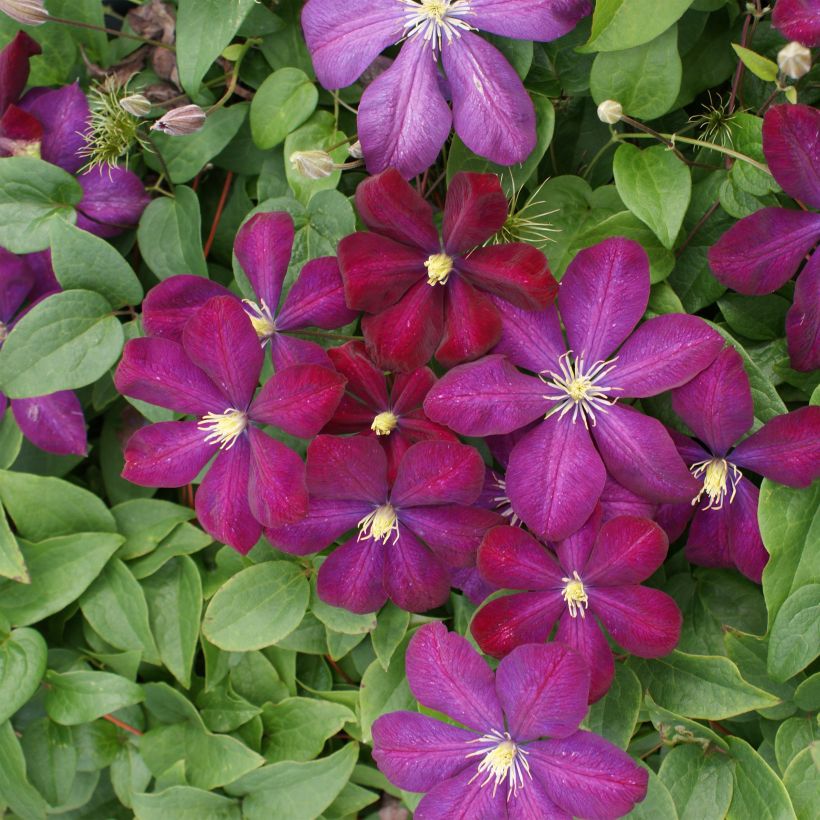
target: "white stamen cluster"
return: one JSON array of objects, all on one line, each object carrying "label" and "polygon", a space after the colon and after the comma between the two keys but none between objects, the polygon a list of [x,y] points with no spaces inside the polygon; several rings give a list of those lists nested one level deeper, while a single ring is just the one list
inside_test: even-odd
[{"label": "white stamen cluster", "polygon": [[700,491],[691,503],[694,507],[706,493],[708,497],[708,503],[704,510],[718,510],[722,509],[725,498],[731,492],[729,499],[730,505],[735,498],[737,486],[742,477],[741,471],[734,465],[722,458],[713,458],[708,460],[694,463],[690,468],[694,477],[699,479],[703,475],[703,485]]},{"label": "white stamen cluster", "polygon": [[248,418],[246,413],[235,408],[228,408],[221,414],[209,413],[204,416],[197,426],[199,430],[209,433],[204,440],[210,444],[218,444],[219,449],[228,450],[234,445],[237,439],[248,426]]},{"label": "white stamen cluster", "polygon": [[358,523],[360,530],[357,541],[369,538],[386,543],[389,539],[394,533],[393,544],[397,542],[400,534],[398,521],[395,510],[391,504],[387,503],[378,507],[361,519]]},{"label": "white stamen cluster", "polygon": [[439,51],[446,40],[448,44],[461,35],[461,31],[475,30],[464,18],[473,14],[469,0],[397,0],[407,8],[404,26],[407,38],[421,35],[425,41],[430,43],[434,52]]},{"label": "white stamen cluster", "polygon": [[250,318],[253,326],[263,346],[276,331],[275,322],[271,311],[265,301],[261,300],[258,304],[250,300],[243,300],[244,310]]},{"label": "white stamen cluster", "polygon": [[501,494],[492,498],[496,510],[504,517],[508,519],[511,526],[519,526],[520,519],[513,509],[510,499],[507,494],[506,480],[493,474],[493,484]]},{"label": "white stamen cluster", "polygon": [[526,751],[514,742],[508,732],[493,731],[469,742],[482,744],[484,748],[467,754],[467,758],[482,756],[475,775],[470,779],[469,784],[486,774],[486,778],[479,784],[482,788],[493,780],[493,797],[497,793],[498,786],[508,778],[508,787],[507,800],[525,785],[524,774],[532,779]]},{"label": "white stamen cluster", "polygon": [[562,596],[567,605],[570,616],[574,618],[579,614],[583,618],[585,618],[585,611],[588,607],[588,596],[577,570],[572,572],[572,577],[563,577],[562,582],[566,585],[562,592]]}]

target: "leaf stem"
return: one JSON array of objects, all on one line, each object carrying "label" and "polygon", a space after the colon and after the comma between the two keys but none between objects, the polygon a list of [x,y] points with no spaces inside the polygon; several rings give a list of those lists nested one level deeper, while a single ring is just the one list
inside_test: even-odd
[{"label": "leaf stem", "polygon": [[111,28],[98,26],[88,23],[70,19],[57,17],[50,15],[48,21],[64,25],[102,32],[126,39],[132,40],[157,47],[175,51],[175,45],[165,43],[153,39]]},{"label": "leaf stem", "polygon": [[203,249],[204,257],[207,258],[211,250],[227,199],[234,176],[233,171],[227,171],[226,176],[210,231]]}]

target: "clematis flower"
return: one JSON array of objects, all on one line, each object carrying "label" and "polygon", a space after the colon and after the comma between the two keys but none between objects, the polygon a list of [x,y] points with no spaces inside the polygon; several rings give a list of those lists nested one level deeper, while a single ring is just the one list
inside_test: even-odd
[{"label": "clematis flower", "polygon": [[679,434],[674,434],[679,451],[701,485],[689,506],[690,512],[682,521],[694,514],[686,547],[686,556],[692,563],[715,567],[735,567],[752,580],[759,583],[768,557],[758,527],[758,489],[743,471],[750,471],[791,487],[808,487],[820,474],[820,407],[809,406],[772,418],[756,432],[737,443],[752,426],[754,415],[750,384],[740,356],[733,348],[726,348],[714,363],[686,385],[672,392],[672,407],[698,438],[700,443]]},{"label": "clematis flower", "polygon": [[193,482],[205,465],[216,455],[196,494],[195,506],[200,523],[213,537],[245,554],[260,539],[262,527],[297,521],[306,514],[308,501],[303,464],[298,455],[257,427],[270,424],[293,436],[312,437],[327,422],[343,394],[344,378],[327,367],[306,364],[283,369],[270,379],[254,399],[265,355],[250,319],[236,298],[223,296],[210,299],[185,325],[181,343],[161,338],[140,338],[128,341],[114,379],[120,393],[181,413],[196,416],[196,420],[161,422],[139,429],[126,444],[123,477],[141,486],[178,487]]},{"label": "clematis flower", "polygon": [[[687,382],[712,362],[724,344],[721,337],[696,316],[669,314],[650,319],[635,330],[647,306],[649,291],[649,265],[645,252],[637,243],[618,237],[579,252],[562,280],[558,301],[568,343],[564,342],[558,313],[553,306],[536,313],[494,300],[502,315],[503,333],[493,355],[452,369],[429,392],[423,407],[429,418],[467,436],[506,434],[541,419],[512,449],[505,478],[507,494],[515,512],[536,535],[551,541],[561,541],[580,528],[591,515],[605,487],[607,472],[625,488],[651,502],[687,501],[698,489],[662,423],[617,400],[653,396]],[[514,364],[538,375],[525,375]]]},{"label": "clematis flower", "polygon": [[[456,133],[473,152],[505,166],[523,162],[536,147],[536,124],[533,104],[517,74],[497,48],[472,32],[480,30],[514,39],[551,41],[567,33],[593,9],[589,0],[373,0],[351,13],[349,8],[335,0],[309,0],[302,11],[302,25],[317,77],[324,88],[337,89],[353,84],[387,46],[404,42],[397,59],[365,89],[358,108],[358,133],[369,172],[376,173],[395,166],[406,179],[420,173],[434,163],[454,124]],[[446,102],[437,68],[440,57],[452,98],[452,114]]]},{"label": "clematis flower", "polygon": [[577,729],[587,710],[589,673],[583,660],[575,651],[558,644],[520,646],[503,659],[494,673],[465,639],[436,623],[421,627],[411,640],[406,655],[407,680],[413,694],[422,705],[450,717],[461,725],[451,725],[419,712],[401,711],[384,714],[373,723],[374,757],[380,769],[394,785],[413,792],[426,792],[413,815],[418,820],[465,818],[528,820],[538,818],[609,820],[628,814],[646,795],[648,776],[626,753],[596,734]]},{"label": "clematis flower", "polygon": [[[793,277],[806,257],[820,240],[820,213],[782,208],[769,207],[757,211],[731,227],[709,251],[709,261],[716,278],[724,285],[746,295],[760,295],[774,292]],[[809,106],[785,104],[773,107],[766,112],[763,125],[763,150],[774,178],[788,195],[814,209],[820,209],[820,111]],[[820,367],[820,262],[814,254],[799,276],[795,288],[794,302],[787,315],[786,326],[787,343],[792,365],[796,370],[809,371]]]},{"label": "clematis flower", "polygon": [[545,546],[520,528],[497,527],[487,533],[478,552],[478,571],[490,583],[500,588],[524,591],[489,601],[474,617],[470,629],[483,652],[502,658],[519,645],[546,642],[557,621],[555,640],[574,648],[586,661],[591,672],[590,703],[600,699],[609,689],[615,672],[613,656],[600,625],[604,627],[618,644],[635,656],[653,658],[669,654],[679,642],[682,616],[674,600],[662,591],[639,585],[659,568],[667,556],[668,540],[662,528],[648,519],[620,515],[602,524],[600,507],[577,533],[555,545],[557,560]]},{"label": "clematis flower", "polygon": [[[262,345],[270,348],[273,363],[276,370],[299,364],[331,365],[326,352],[319,344],[289,335],[309,327],[335,329],[353,321],[358,315],[346,307],[337,262],[332,256],[315,259],[305,265],[279,308],[280,297],[291,256],[294,239],[294,225],[289,213],[257,213],[240,228],[234,244],[234,253],[253,290],[256,300],[241,300]],[[143,323],[148,334],[179,341],[188,320],[202,305],[215,296],[229,296],[239,303],[240,299],[218,283],[199,276],[182,274],[170,277],[152,289],[143,302]]]},{"label": "clematis flower", "polygon": [[339,243],[339,261],[348,307],[368,312],[361,324],[370,355],[380,367],[401,371],[413,370],[427,363],[433,354],[446,367],[482,355],[497,342],[501,332],[500,314],[488,294],[494,294],[528,311],[543,308],[553,300],[558,289],[544,254],[528,244],[514,243],[479,247],[503,226],[509,207],[497,176],[486,174],[457,173],[449,187],[443,217],[442,240],[434,224],[432,207],[393,168],[358,185],[356,203],[360,217],[372,232],[348,235]]},{"label": "clematis flower", "polygon": [[332,552],[319,569],[317,591],[323,601],[361,614],[379,609],[390,598],[403,609],[420,613],[443,604],[449,593],[451,568],[475,565],[475,554],[485,532],[503,519],[489,511],[471,506],[480,492],[484,471],[483,461],[473,448],[451,441],[422,441],[411,446],[401,459],[393,486],[388,483],[386,452],[374,438],[358,436],[348,438],[320,435],[309,445],[307,453],[307,485],[311,496],[307,518],[295,524],[267,529],[265,534],[275,547],[299,555],[321,551],[352,528],[359,531]]},{"label": "clematis flower", "polygon": [[788,39],[797,41],[808,47],[820,47],[820,4],[815,0],[777,0],[772,15],[772,25]]},{"label": "clematis flower", "polygon": [[[13,415],[23,435],[36,446],[45,451],[61,455],[85,455],[87,451],[87,435],[82,405],[73,391],[59,391],[45,396],[9,400]],[[26,301],[32,304],[39,298],[60,289],[58,284],[48,291],[43,288],[41,270],[49,265],[46,253],[15,255],[0,247],[0,347],[6,339]],[[6,409],[7,397],[0,392],[0,417]]]},{"label": "clematis flower", "polygon": [[357,341],[351,341],[338,348],[330,349],[328,353],[335,369],[347,379],[346,392],[333,417],[322,432],[330,434],[356,433],[374,436],[385,449],[388,459],[388,479],[393,482],[401,458],[410,446],[418,441],[432,440],[459,441],[448,428],[430,422],[423,413],[422,404],[425,396],[437,379],[429,368],[423,367],[407,374],[395,374],[387,380],[383,371],[376,367],[368,357],[364,345]]}]

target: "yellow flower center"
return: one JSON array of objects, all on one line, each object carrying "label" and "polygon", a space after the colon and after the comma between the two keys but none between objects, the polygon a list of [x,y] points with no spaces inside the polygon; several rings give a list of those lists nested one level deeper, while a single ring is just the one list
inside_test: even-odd
[{"label": "yellow flower center", "polygon": [[[610,385],[600,384],[602,380],[615,369],[616,358],[597,362],[586,370],[583,354],[573,361],[571,350],[559,357],[559,372],[543,371],[539,378],[559,393],[556,395],[546,395],[545,399],[557,404],[545,415],[545,419],[559,412],[559,420],[572,411],[572,424],[576,423],[579,415],[587,428],[596,424],[595,412],[607,412],[606,408],[613,405],[617,399],[609,397],[609,393],[621,389]],[[545,374],[550,375],[551,379],[545,378]]]},{"label": "yellow flower center", "polygon": [[246,311],[258,336],[263,343],[269,339],[276,332],[275,323],[271,311],[263,299],[258,304],[250,300],[242,300]]},{"label": "yellow flower center", "polygon": [[396,427],[398,423],[398,419],[396,415],[389,411],[385,411],[376,415],[371,425],[371,429],[375,432],[377,436],[389,436]]},{"label": "yellow flower center", "polygon": [[395,510],[391,504],[387,503],[378,507],[358,522],[360,529],[357,541],[369,538],[386,543],[394,533],[394,544],[399,540],[399,526]]},{"label": "yellow flower center", "polygon": [[205,438],[206,443],[218,444],[220,449],[230,449],[235,443],[237,438],[244,432],[248,424],[248,417],[244,412],[234,408],[228,408],[222,414],[210,413],[206,414],[197,425],[199,430],[209,433]]},{"label": "yellow flower center", "polygon": [[585,616],[585,611],[588,606],[588,597],[581,579],[577,571],[573,571],[572,577],[565,577],[561,579],[566,585],[562,592],[562,596],[566,603],[571,617],[575,618],[579,614],[583,619]]},{"label": "yellow flower center", "polygon": [[481,743],[485,747],[469,754],[467,758],[482,757],[476,773],[469,782],[470,784],[481,776],[486,775],[480,784],[482,788],[492,781],[494,797],[498,787],[507,778],[509,782],[509,789],[513,796],[525,784],[524,775],[532,777],[527,759],[527,752],[513,741],[509,733],[502,733],[494,730],[469,743]]},{"label": "yellow flower center", "polygon": [[406,7],[404,27],[408,38],[420,34],[425,41],[430,43],[434,50],[440,49],[445,40],[448,44],[461,35],[461,31],[474,30],[464,18],[473,14],[469,0],[397,0]]},{"label": "yellow flower center", "polygon": [[428,284],[432,286],[439,284],[443,285],[447,283],[449,277],[454,267],[453,260],[448,254],[440,253],[431,255],[424,264],[428,274]]},{"label": "yellow flower center", "polygon": [[695,478],[703,478],[703,485],[700,491],[691,503],[694,507],[706,493],[709,500],[705,510],[713,509],[718,510],[722,508],[726,496],[730,495],[729,504],[735,499],[737,485],[742,477],[741,471],[725,459],[716,457],[711,459],[695,463],[689,468]]}]

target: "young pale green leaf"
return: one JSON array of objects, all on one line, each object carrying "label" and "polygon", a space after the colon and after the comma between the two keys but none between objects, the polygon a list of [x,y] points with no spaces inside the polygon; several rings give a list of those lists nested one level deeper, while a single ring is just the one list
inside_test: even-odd
[{"label": "young pale green leaf", "polygon": [[788,792],[796,815],[799,820],[812,820],[816,817],[817,805],[817,796],[820,791],[820,743],[815,742],[794,757],[783,775],[783,782]]},{"label": "young pale green leaf", "polygon": [[54,723],[47,718],[40,718],[27,725],[21,739],[21,743],[26,759],[28,774],[33,784],[46,798],[51,806],[61,806],[69,801],[72,795],[72,788],[76,780],[78,754],[70,728]]},{"label": "young pale green leaf", "polygon": [[667,0],[660,4],[655,0],[597,0],[592,20],[592,28],[588,42],[577,50],[582,53],[601,51],[620,51],[644,44],[654,39],[676,22],[692,4],[692,0]]},{"label": "young pale green leaf", "polygon": [[238,801],[201,789],[185,786],[175,786],[156,793],[135,794],[132,799],[134,813],[137,820],[195,820],[241,820],[242,815]]},{"label": "young pale green leaf", "polygon": [[315,110],[318,100],[318,91],[307,75],[297,68],[285,67],[269,75],[258,89],[251,103],[250,122],[254,143],[261,149],[270,149],[283,142],[288,135],[306,121]]},{"label": "young pale green leaf", "polygon": [[45,708],[49,717],[57,723],[68,726],[78,725],[97,719],[103,715],[140,702],[145,698],[142,689],[139,685],[120,676],[106,672],[90,671],[80,671],[61,673],[49,671],[46,676],[47,686],[45,700]]},{"label": "young pale green leaf", "polygon": [[4,509],[0,506],[0,577],[4,577],[20,583],[29,583],[30,579],[22,553],[16,539],[9,526]]},{"label": "young pale green leaf", "polygon": [[806,584],[790,594],[778,611],[773,623],[769,643],[768,669],[773,678],[778,681],[786,681],[813,662],[820,654],[820,584]]},{"label": "young pale green leaf", "polygon": [[617,664],[615,677],[610,688],[604,697],[591,706],[584,725],[591,731],[604,737],[622,749],[626,749],[637,724],[643,694],[639,680],[629,668],[622,664]]},{"label": "young pale green leaf", "polygon": [[779,71],[777,64],[750,49],[732,42],[732,47],[735,52],[747,69],[764,82],[775,82]]},{"label": "young pale green leaf", "polygon": [[47,647],[44,639],[36,630],[25,628],[12,631],[10,636],[0,642],[0,725],[8,719],[31,698],[38,688],[46,670],[46,659]]},{"label": "young pale green leaf", "polygon": [[94,382],[108,371],[118,359],[124,342],[123,330],[107,299],[98,293],[79,289],[52,294],[40,302],[19,320],[0,350],[0,389],[12,398],[27,398],[82,387]]},{"label": "young pale green leaf", "polygon": [[44,250],[49,244],[50,223],[55,220],[64,220],[72,223],[77,219],[74,207],[82,200],[83,190],[74,177],[57,166],[39,159],[28,157],[8,157],[0,159],[0,245],[13,253],[22,254]]},{"label": "young pale green leaf", "polygon": [[643,222],[648,225],[666,248],[671,249],[674,245],[690,202],[692,185],[690,170],[673,153],[663,146],[655,146],[642,150],[630,144],[622,144],[614,155],[613,169],[617,190],[627,207]]},{"label": "young pale green leaf", "polygon": [[304,615],[309,600],[309,584],[301,567],[296,564],[284,561],[272,561],[247,568],[230,579],[215,595],[206,612],[203,622],[203,632],[210,642],[225,650],[239,652],[262,648],[274,644],[296,628]]},{"label": "young pale green leaf", "polygon": [[680,818],[708,818],[716,820],[723,818],[732,800],[733,788],[732,765],[725,754],[707,754],[701,746],[694,744],[681,744],[670,750],[663,760],[659,772],[659,777],[670,793]]},{"label": "young pale green leaf", "polygon": [[787,791],[783,783],[758,753],[744,740],[735,736],[727,736],[731,756],[734,760],[734,786],[731,804],[725,816],[727,820],[748,820],[753,817],[757,820],[796,820],[796,815]]},{"label": "young pale green leaf", "polygon": [[6,805],[23,820],[45,820],[47,807],[46,802],[39,792],[32,786],[27,777],[25,757],[10,721],[0,724],[0,804]]}]

